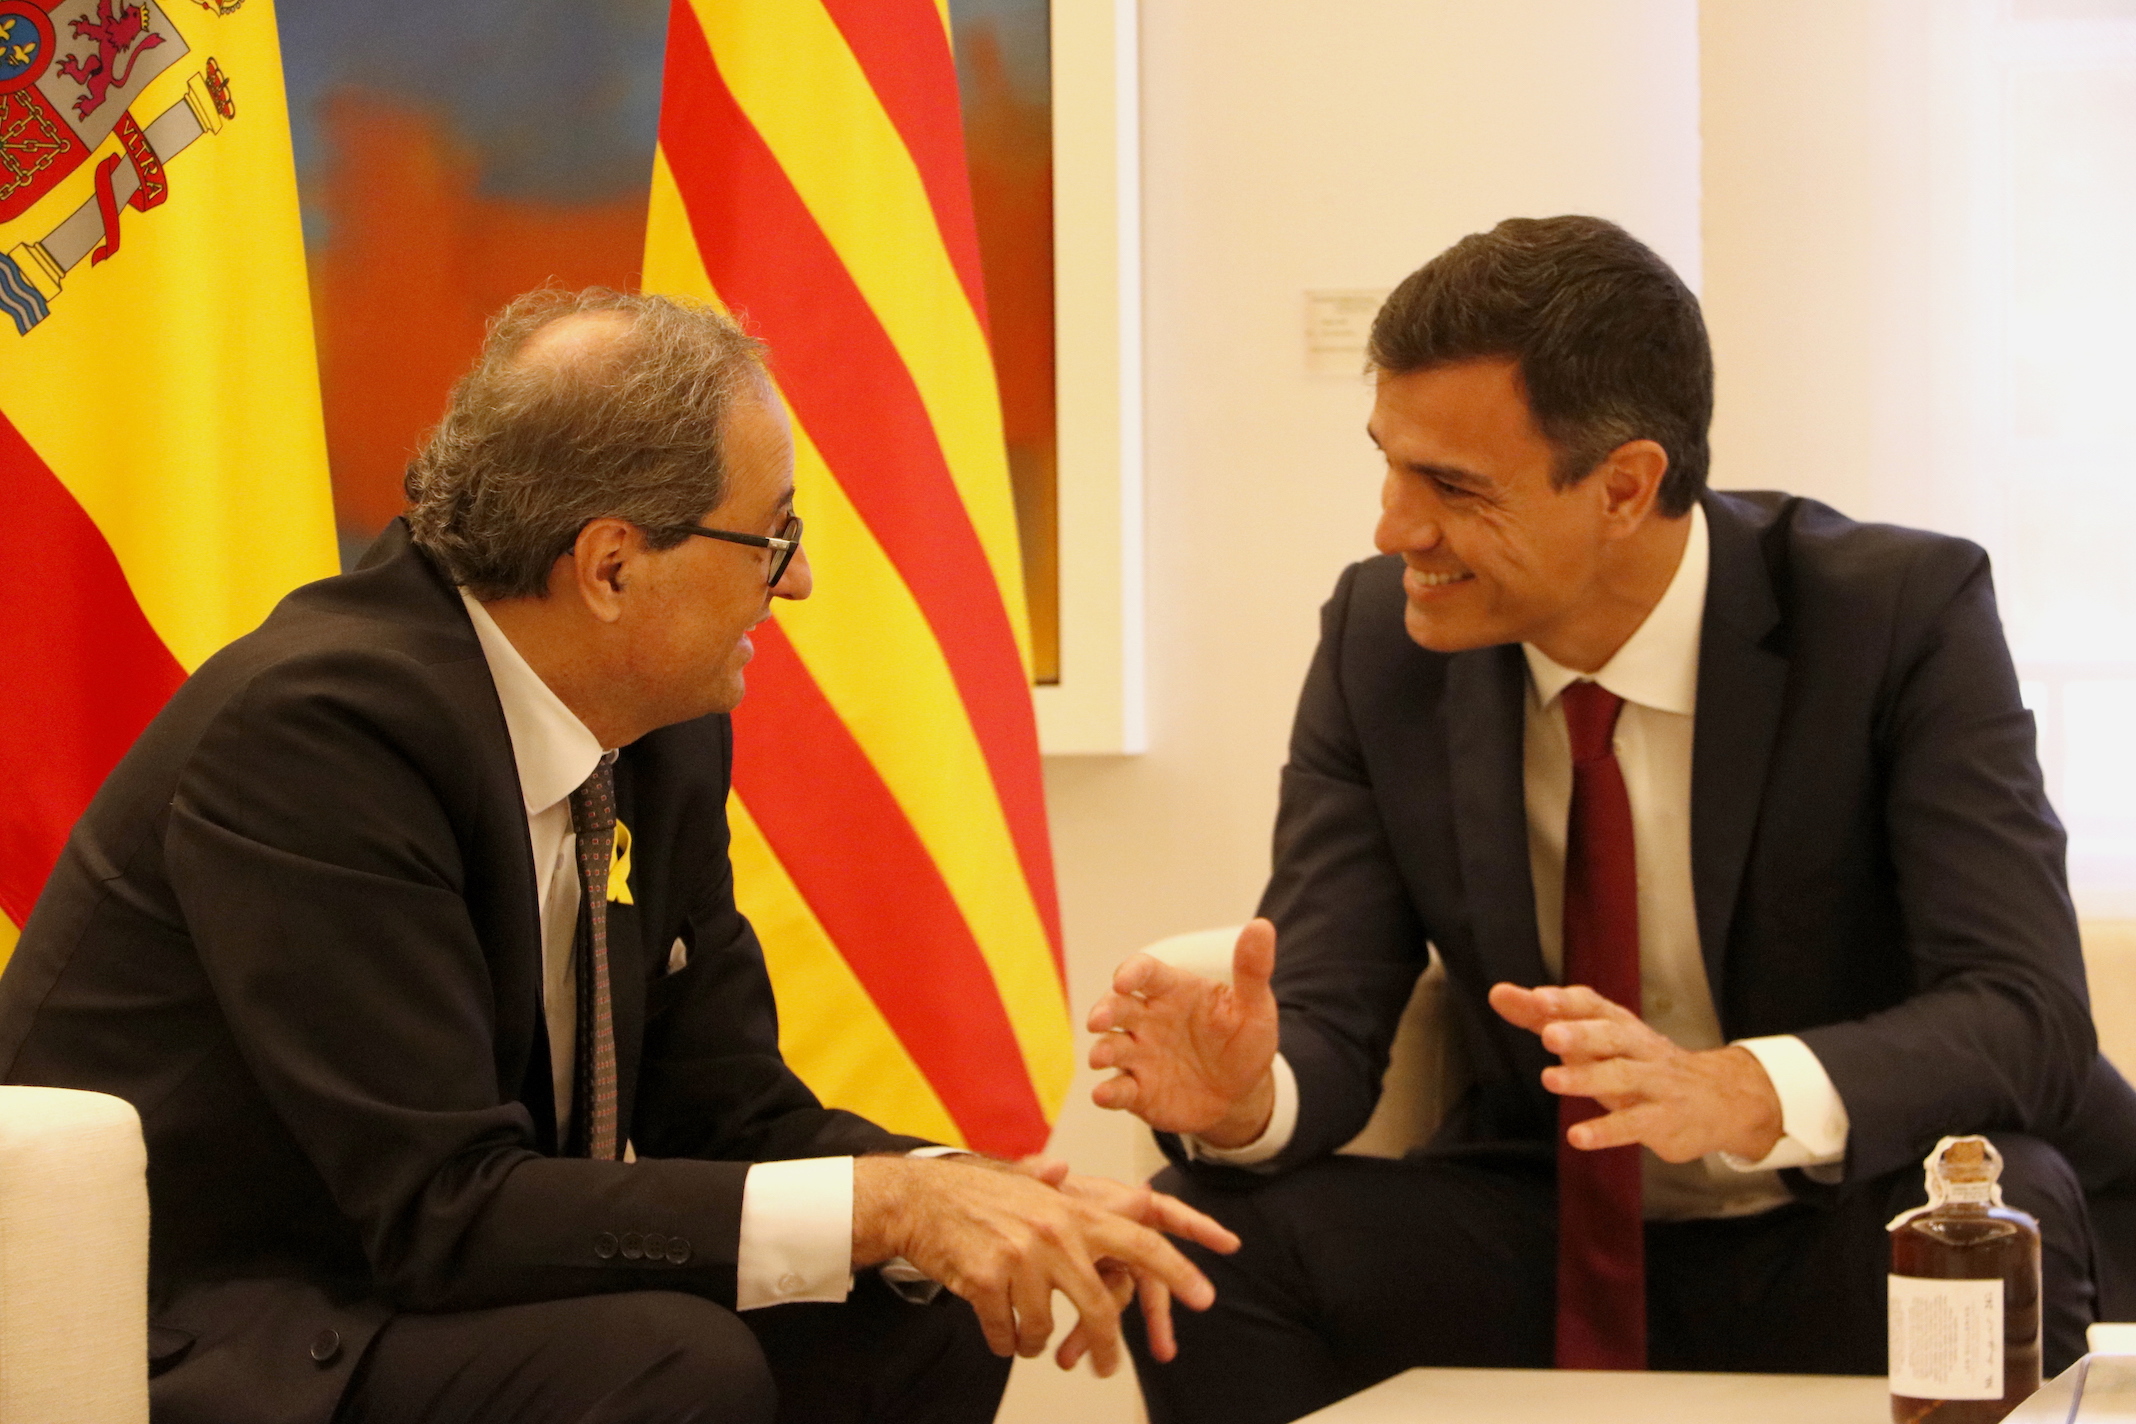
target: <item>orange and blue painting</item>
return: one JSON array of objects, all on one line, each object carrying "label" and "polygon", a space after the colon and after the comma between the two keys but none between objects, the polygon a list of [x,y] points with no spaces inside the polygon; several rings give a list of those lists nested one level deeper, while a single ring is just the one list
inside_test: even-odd
[{"label": "orange and blue painting", "polygon": [[[402,507],[401,474],[416,444],[440,412],[446,388],[477,352],[486,315],[533,286],[637,285],[658,117],[668,0],[278,0],[279,17],[314,310],[337,525],[345,563],[352,562]],[[1051,116],[1048,0],[953,0],[950,6],[990,321],[1032,613],[1035,673],[1050,682],[1058,671],[1053,338]]]}]

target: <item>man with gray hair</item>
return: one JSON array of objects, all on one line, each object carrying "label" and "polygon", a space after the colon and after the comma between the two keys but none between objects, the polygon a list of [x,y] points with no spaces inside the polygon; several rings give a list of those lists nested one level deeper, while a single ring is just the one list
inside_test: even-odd
[{"label": "man with gray hair", "polygon": [[782,1061],[761,950],[735,904],[725,816],[733,709],[768,600],[809,595],[787,425],[756,344],[715,311],[650,295],[539,293],[508,308],[407,476],[410,506],[354,572],[301,589],[189,680],[110,777],[74,832],[0,983],[0,1080],[117,1093],[139,1108],[149,1149],[152,1403],[158,1422],[373,1421],[988,1420],[1012,1354],[1044,1350],[1057,1289],[1080,1314],[1060,1358],[1117,1362],[1120,1308],[1139,1290],[1154,1335],[1166,1338],[1170,1297],[1204,1308],[1212,1291],[1159,1230],[1229,1249],[1230,1234],[1169,1197],[948,1152],[820,1105]]}]

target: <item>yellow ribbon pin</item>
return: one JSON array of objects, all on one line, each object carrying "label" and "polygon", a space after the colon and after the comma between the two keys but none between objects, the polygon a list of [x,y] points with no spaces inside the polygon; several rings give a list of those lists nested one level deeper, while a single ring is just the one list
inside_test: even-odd
[{"label": "yellow ribbon pin", "polygon": [[631,836],[627,826],[619,820],[615,825],[612,857],[608,880],[607,899],[612,903],[635,904],[628,882],[631,867],[630,856]]}]

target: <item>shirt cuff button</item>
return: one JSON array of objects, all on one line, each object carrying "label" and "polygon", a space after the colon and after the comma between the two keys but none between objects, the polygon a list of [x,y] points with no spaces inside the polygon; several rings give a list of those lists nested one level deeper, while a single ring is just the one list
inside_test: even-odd
[{"label": "shirt cuff button", "polygon": [[797,1293],[801,1290],[804,1284],[803,1280],[797,1273],[789,1272],[781,1276],[776,1284],[781,1294],[790,1295]]}]

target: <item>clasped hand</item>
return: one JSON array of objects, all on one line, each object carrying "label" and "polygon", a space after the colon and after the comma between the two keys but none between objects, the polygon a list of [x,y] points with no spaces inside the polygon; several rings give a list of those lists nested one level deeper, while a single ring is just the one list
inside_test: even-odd
[{"label": "clasped hand", "polygon": [[1202,1310],[1215,1300],[1211,1283],[1159,1233],[1183,1236],[1222,1253],[1237,1250],[1238,1239],[1215,1221],[1167,1195],[1102,1179],[1070,1175],[1065,1164],[1035,1158],[1011,1165],[968,1156],[921,1159],[874,1155],[855,1162],[854,1263],[866,1267],[899,1255],[970,1303],[994,1352],[1036,1357],[1053,1333],[1052,1295],[1064,1293],[1078,1312],[1078,1323],[1055,1354],[1062,1369],[1072,1368],[1087,1352],[1101,1377],[1117,1369],[1121,1352],[1120,1313],[1138,1294],[1154,1357],[1167,1361],[1177,1354],[1169,1314],[1172,1298]]},{"label": "clasped hand", "polygon": [[1782,1135],[1781,1101],[1757,1057],[1738,1046],[1696,1052],[1681,1048],[1625,1008],[1582,986],[1528,988],[1501,982],[1490,990],[1489,1003],[1508,1022],[1538,1034],[1544,1048],[1561,1059],[1542,1073],[1542,1085],[1556,1095],[1594,1099],[1606,1112],[1570,1127],[1567,1136],[1573,1146],[1587,1151],[1641,1143],[1666,1161],[1682,1163],[1719,1151],[1756,1161],[1767,1155]]}]

